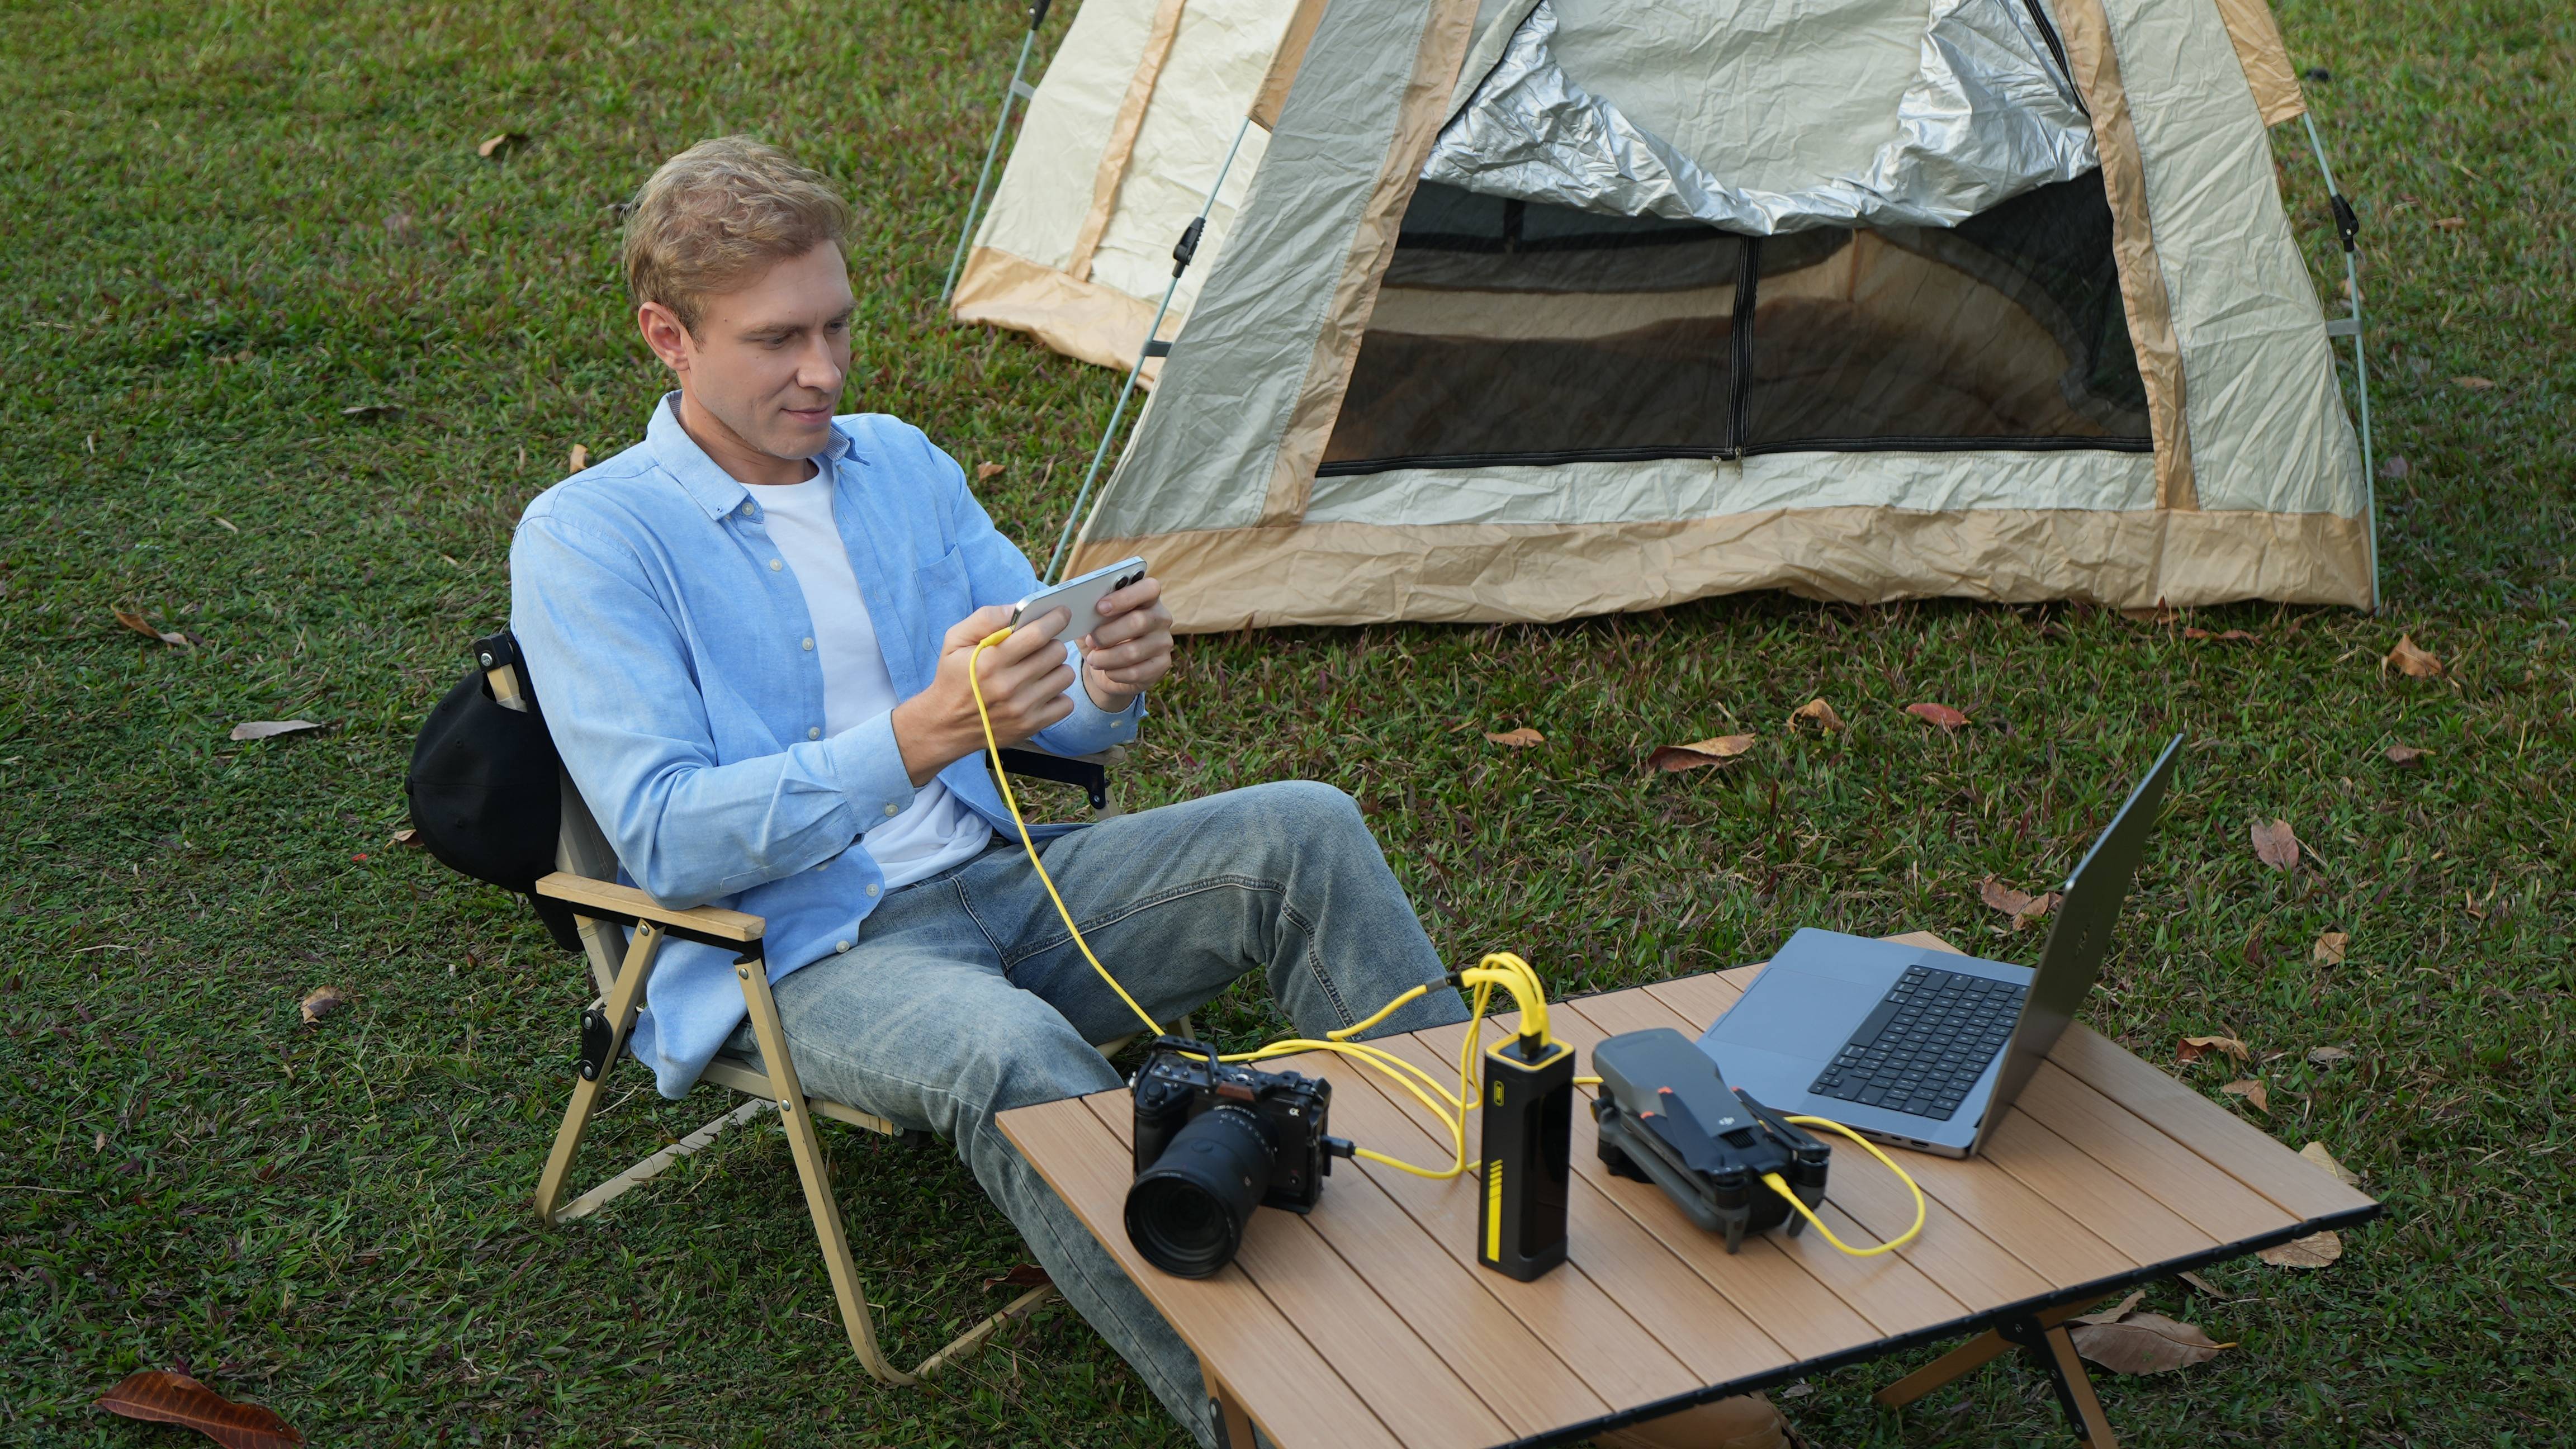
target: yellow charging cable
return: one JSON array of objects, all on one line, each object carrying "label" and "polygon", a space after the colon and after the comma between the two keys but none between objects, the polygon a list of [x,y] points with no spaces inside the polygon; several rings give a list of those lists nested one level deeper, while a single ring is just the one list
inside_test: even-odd
[{"label": "yellow charging cable", "polygon": [[1776,1173],[1764,1173],[1762,1181],[1780,1195],[1835,1249],[1853,1257],[1867,1257],[1887,1253],[1906,1245],[1919,1235],[1926,1222],[1927,1204],[1925,1195],[1912,1176],[1870,1141],[1843,1124],[1813,1115],[1795,1115],[1783,1119],[1798,1126],[1827,1128],[1846,1137],[1863,1148],[1903,1182],[1913,1197],[1914,1213],[1912,1224],[1898,1237],[1868,1248],[1855,1248],[1843,1243]]}]

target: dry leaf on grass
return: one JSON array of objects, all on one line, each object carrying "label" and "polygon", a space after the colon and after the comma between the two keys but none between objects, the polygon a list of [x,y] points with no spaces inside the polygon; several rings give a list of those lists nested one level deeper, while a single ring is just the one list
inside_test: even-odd
[{"label": "dry leaf on grass", "polygon": [[2455,385],[2467,390],[2476,391],[2490,390],[2497,385],[2493,380],[2480,376],[2470,375],[2466,376],[2457,376],[2451,379]]},{"label": "dry leaf on grass", "polygon": [[2352,1050],[2339,1046],[2319,1046],[2306,1052],[2306,1060],[2312,1065],[2324,1067],[2338,1064],[2350,1060],[2353,1056]]},{"label": "dry leaf on grass", "polygon": [[1979,894],[1982,901],[1991,908],[2010,917],[2012,929],[2018,931],[2031,922],[2045,916],[2062,898],[2058,892],[2049,892],[2037,897],[2006,886],[1996,876],[1988,876],[1980,883]]},{"label": "dry leaf on grass", "polygon": [[2275,870],[2287,872],[2296,868],[2301,846],[2290,824],[2281,818],[2267,823],[2258,821],[2251,828],[2251,841],[2258,859]]},{"label": "dry leaf on grass", "polygon": [[569,450],[566,466],[568,476],[584,471],[590,464],[589,449],[583,444],[575,444]]},{"label": "dry leaf on grass", "polygon": [[2184,1271],[2176,1275],[2179,1281],[2206,1296],[2223,1300],[2227,1297],[2206,1279],[2196,1272]]},{"label": "dry leaf on grass", "polygon": [[2134,622],[2156,626],[2171,625],[2180,614],[2161,598],[2153,608],[2124,608],[2119,611],[2124,618]]},{"label": "dry leaf on grass", "polygon": [[2342,1247],[2339,1235],[2329,1230],[2260,1250],[2257,1256],[2271,1266],[2301,1269],[2320,1269],[2340,1259]]},{"label": "dry leaf on grass", "polygon": [[2381,478],[2394,481],[2407,479],[2411,472],[2411,465],[2403,455],[2392,455],[2381,462],[2379,472]]},{"label": "dry leaf on grass", "polygon": [[316,1023],[345,1004],[343,993],[337,987],[326,985],[315,989],[301,1000],[300,1009],[303,1022],[309,1024]]},{"label": "dry leaf on grass", "polygon": [[2195,1325],[2178,1322],[2158,1314],[2133,1312],[2112,1323],[2080,1322],[2068,1325],[2068,1333],[2079,1355],[2117,1373],[2137,1375],[2172,1371],[2207,1361],[2234,1343],[2217,1343]]},{"label": "dry leaf on grass", "polygon": [[2145,1295],[2143,1289],[2131,1292],[2110,1308],[2078,1316],[2070,1322],[2089,1324],[2099,1324],[2115,1322],[2137,1308]]},{"label": "dry leaf on grass", "polygon": [[132,631],[173,647],[189,647],[192,641],[183,633],[156,629],[143,615],[123,610],[112,610],[113,616],[121,625]]},{"label": "dry leaf on grass", "polygon": [[2383,756],[2390,764],[2401,767],[2414,766],[2433,753],[2432,749],[2415,747],[2399,744],[2392,744],[2383,751]]},{"label": "dry leaf on grass", "polygon": [[2186,627],[2181,632],[2183,639],[2208,640],[2218,642],[2258,642],[2258,636],[2241,629],[2230,629],[2216,633],[2194,627]]},{"label": "dry leaf on grass", "polygon": [[2433,220],[2432,225],[2437,229],[2448,231],[2456,231],[2465,227],[2467,221],[2461,216],[2450,216]]},{"label": "dry leaf on grass", "polygon": [[514,131],[503,131],[486,138],[476,148],[478,156],[487,159],[494,158],[510,147],[527,141],[527,134]]},{"label": "dry leaf on grass", "polygon": [[343,417],[361,420],[387,418],[399,415],[403,410],[402,405],[389,403],[367,403],[345,406],[340,411]]},{"label": "dry leaf on grass", "polygon": [[983,1287],[987,1289],[1002,1287],[1026,1289],[1050,1284],[1052,1280],[1048,1273],[1037,1264],[1024,1263],[1014,1266],[1001,1276],[983,1280]]},{"label": "dry leaf on grass", "polygon": [[2186,1063],[2199,1061],[2215,1050],[2239,1062],[2250,1060],[2249,1048],[2240,1040],[2233,1036],[2207,1036],[2187,1036],[2182,1038],[2178,1050],[2178,1058]]},{"label": "dry leaf on grass", "polygon": [[250,741],[323,728],[319,723],[301,719],[280,721],[248,721],[236,724],[229,732],[229,739],[236,742]]},{"label": "dry leaf on grass", "polygon": [[395,831],[390,838],[390,843],[396,846],[412,848],[424,848],[417,829],[406,827]]},{"label": "dry leaf on grass", "polygon": [[2329,930],[2321,933],[2312,947],[2312,960],[2320,964],[2331,965],[2341,964],[2346,958],[2350,938],[2349,933]]},{"label": "dry leaf on grass", "polygon": [[976,481],[986,481],[1004,472],[1004,464],[992,461],[985,461],[978,464],[975,470]]},{"label": "dry leaf on grass", "polygon": [[2325,1170],[2347,1186],[2359,1188],[2360,1183],[2358,1176],[2339,1162],[2321,1141],[2312,1141],[2301,1149],[2299,1156]]},{"label": "dry leaf on grass", "polygon": [[1726,762],[1743,754],[1755,743],[1755,736],[1747,733],[1710,738],[1685,744],[1659,747],[1650,754],[1647,763],[1658,771],[1673,772]]},{"label": "dry leaf on grass", "polygon": [[1905,712],[1948,731],[1953,731],[1969,723],[1969,717],[1956,709],[1943,704],[1928,702],[1919,702],[1906,706]]},{"label": "dry leaf on grass", "polygon": [[2226,1094],[2240,1097],[2256,1110],[2268,1115],[2268,1092],[2263,1082],[2258,1079],[2246,1078],[2222,1085],[2221,1091]]},{"label": "dry leaf on grass", "polygon": [[1484,736],[1489,742],[1509,748],[1520,749],[1529,748],[1545,742],[1545,737],[1541,732],[1525,727],[1519,727],[1503,732],[1484,732]]},{"label": "dry leaf on grass", "polygon": [[2381,663],[2383,672],[2391,666],[2410,678],[2439,677],[2443,672],[2443,667],[2438,657],[2416,645],[2409,634],[2404,634]]},{"label": "dry leaf on grass", "polygon": [[305,1444],[303,1436],[272,1411],[260,1405],[232,1402],[186,1374],[167,1370],[148,1370],[127,1376],[94,1402],[99,1407],[123,1417],[190,1427],[230,1449],[277,1449]]},{"label": "dry leaf on grass", "polygon": [[1793,731],[1803,725],[1824,733],[1840,732],[1847,728],[1846,724],[1825,699],[1817,697],[1793,710],[1789,717],[1789,724]]}]

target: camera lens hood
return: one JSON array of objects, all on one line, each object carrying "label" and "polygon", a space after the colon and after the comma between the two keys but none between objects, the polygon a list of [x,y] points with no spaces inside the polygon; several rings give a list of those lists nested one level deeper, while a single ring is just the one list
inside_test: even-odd
[{"label": "camera lens hood", "polygon": [[1149,1263],[1178,1277],[1205,1278],[1219,1271],[1236,1256],[1246,1223],[1268,1190],[1276,1148],[1258,1114],[1229,1104],[1203,1113],[1178,1130],[1155,1163],[1138,1174],[1125,1201],[1124,1220],[1131,1242]]}]

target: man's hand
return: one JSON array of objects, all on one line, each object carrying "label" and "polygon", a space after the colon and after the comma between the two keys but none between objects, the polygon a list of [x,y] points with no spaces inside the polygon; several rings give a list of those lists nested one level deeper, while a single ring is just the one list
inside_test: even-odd
[{"label": "man's hand", "polygon": [[1160,601],[1161,585],[1151,576],[1105,596],[1096,608],[1104,621],[1082,640],[1085,687],[1094,703],[1110,713],[1120,710],[1169,671],[1173,648],[1172,615]]},{"label": "man's hand", "polygon": [[907,773],[916,787],[926,784],[942,767],[984,749],[984,736],[967,670],[972,657],[996,740],[1003,745],[1020,743],[1071,714],[1074,704],[1065,696],[1075,677],[1053,635],[1068,620],[1065,609],[1054,609],[975,657],[976,643],[1010,623],[1011,607],[990,604],[946,631],[933,681],[927,689],[896,706],[891,721]]}]

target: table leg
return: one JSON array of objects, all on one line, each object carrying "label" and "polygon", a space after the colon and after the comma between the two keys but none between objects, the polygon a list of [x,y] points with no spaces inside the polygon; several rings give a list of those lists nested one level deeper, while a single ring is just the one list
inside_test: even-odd
[{"label": "table leg", "polygon": [[[1886,1407],[1901,1407],[1980,1368],[2016,1345],[2001,1332],[1990,1331],[1950,1351],[1923,1368],[1878,1391],[1874,1401]],[[2094,1304],[2080,1302],[2058,1305],[2034,1316],[2038,1327],[2048,1330],[2090,1309]]]},{"label": "table leg", "polygon": [[1203,1358],[1200,1366],[1210,1400],[1211,1412],[1226,1449],[1256,1449],[1250,1417]]},{"label": "table leg", "polygon": [[2062,1325],[2048,1328],[2043,1336],[2046,1360],[2064,1407],[2088,1449],[2118,1449],[2117,1442],[2067,1330]]}]

